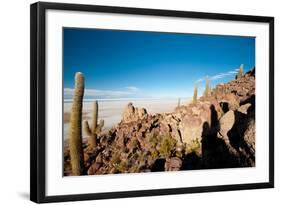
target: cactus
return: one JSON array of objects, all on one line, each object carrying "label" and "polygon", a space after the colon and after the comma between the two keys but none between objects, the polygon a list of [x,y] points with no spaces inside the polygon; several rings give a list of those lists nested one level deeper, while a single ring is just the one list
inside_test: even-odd
[{"label": "cactus", "polygon": [[84,92],[84,77],[82,73],[78,72],[75,75],[75,86],[73,100],[72,108],[71,112],[70,121],[69,144],[72,173],[74,175],[81,175],[83,172],[84,167],[84,163],[83,159],[84,157],[82,145],[82,133],[81,129],[82,113],[82,104]]},{"label": "cactus", "polygon": [[196,103],[197,101],[197,97],[198,87],[198,83],[196,82],[195,84],[193,98],[193,103]]},{"label": "cactus", "polygon": [[177,107],[180,107],[181,101],[180,97],[179,99],[178,97],[178,102]]},{"label": "cactus", "polygon": [[209,81],[208,77],[206,77],[205,86],[204,97],[208,97],[209,95],[210,88],[209,87]]},{"label": "cactus", "polygon": [[90,147],[91,148],[95,148],[97,145],[97,134],[101,132],[101,130],[104,125],[104,120],[100,120],[100,122],[99,124],[97,123],[98,119],[98,102],[96,101],[94,101],[93,106],[93,107],[92,126],[90,128],[88,121],[85,121],[84,124],[84,128],[85,132],[88,137],[88,143]]},{"label": "cactus", "polygon": [[244,68],[243,70],[244,66],[245,65],[241,64],[239,70],[239,71],[236,76],[236,79],[241,79],[239,78],[243,77],[244,73]]}]

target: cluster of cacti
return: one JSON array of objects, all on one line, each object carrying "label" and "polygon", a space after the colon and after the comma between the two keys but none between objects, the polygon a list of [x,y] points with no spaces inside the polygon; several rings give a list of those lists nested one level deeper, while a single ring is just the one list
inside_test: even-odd
[{"label": "cluster of cacti", "polygon": [[71,114],[70,118],[69,139],[70,158],[71,162],[72,172],[73,175],[80,175],[83,173],[84,161],[84,157],[82,145],[82,133],[81,129],[82,117],[82,104],[84,92],[84,77],[82,73],[78,72],[75,76],[75,86]]},{"label": "cluster of cacti", "polygon": [[197,101],[198,85],[197,81],[195,84],[193,96],[193,103],[196,103]]},{"label": "cluster of cacti", "polygon": [[99,124],[97,123],[98,119],[98,103],[99,102],[95,101],[93,103],[93,110],[92,121],[92,125],[90,128],[88,121],[85,121],[84,124],[84,130],[86,134],[88,137],[88,143],[90,148],[95,148],[97,145],[97,134],[100,133],[102,128],[104,124],[104,120],[100,120],[100,122]]},{"label": "cluster of cacti", "polygon": [[206,77],[205,86],[204,97],[208,97],[209,95],[210,90],[209,85],[209,81],[208,77]]},{"label": "cluster of cacti", "polygon": [[236,79],[241,79],[239,78],[243,77],[244,73],[244,66],[245,65],[241,64],[238,72],[236,76]]},{"label": "cluster of cacti", "polygon": [[[81,175],[84,170],[84,156],[82,144],[82,110],[84,91],[84,77],[82,73],[78,72],[75,75],[75,86],[73,98],[73,102],[71,112],[70,118],[69,139],[70,158],[72,171],[72,175]],[[84,122],[84,129],[88,138],[88,143],[90,148],[95,148],[97,145],[97,134],[100,133],[104,123],[102,119],[99,124],[97,124],[98,114],[98,105],[97,101],[94,101],[93,106],[93,112],[92,125],[90,129],[89,125],[87,121]]]}]

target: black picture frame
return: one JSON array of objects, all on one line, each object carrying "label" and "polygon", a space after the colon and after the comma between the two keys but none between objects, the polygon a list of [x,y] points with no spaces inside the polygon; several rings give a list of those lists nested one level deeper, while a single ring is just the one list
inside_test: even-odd
[{"label": "black picture frame", "polygon": [[[210,13],[149,9],[89,5],[75,4],[55,3],[39,2],[31,5],[30,10],[30,103],[30,194],[30,199],[35,202],[39,203],[68,201],[85,200],[91,200],[115,198],[132,197],[163,195],[221,191],[267,188],[274,188],[274,18],[272,17]],[[45,136],[46,130],[45,126],[46,102],[46,95],[45,91],[46,87],[45,75],[46,71],[45,64],[45,39],[46,11],[47,9],[74,11],[98,12],[107,13],[117,13],[135,15],[165,16],[172,17],[203,19],[210,19],[236,21],[257,22],[267,23],[269,27],[269,106],[269,181],[261,183],[237,184],[214,186],[209,186],[186,188],[175,188],[152,190],[129,191],[100,193],[79,194],[71,195],[46,196],[45,187],[46,184],[45,179],[46,174],[45,165]]]}]

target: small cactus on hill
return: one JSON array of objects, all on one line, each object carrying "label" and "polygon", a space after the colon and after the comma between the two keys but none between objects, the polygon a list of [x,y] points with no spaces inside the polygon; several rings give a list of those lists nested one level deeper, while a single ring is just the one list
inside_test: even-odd
[{"label": "small cactus on hill", "polygon": [[193,96],[193,103],[196,103],[197,101],[198,85],[197,81],[195,84]]},{"label": "small cactus on hill", "polygon": [[180,107],[181,101],[180,97],[179,99],[178,97],[178,103],[177,107]]},{"label": "small cactus on hill", "polygon": [[104,120],[100,120],[100,122],[99,124],[97,123],[98,119],[98,102],[96,101],[94,101],[93,106],[93,107],[92,126],[90,128],[88,121],[84,121],[84,128],[85,132],[88,137],[88,143],[90,147],[91,148],[95,148],[97,145],[97,134],[101,132],[102,128],[104,125]]},{"label": "small cactus on hill", "polygon": [[244,66],[245,65],[241,64],[238,72],[236,76],[236,79],[239,79],[243,77],[244,73]]},{"label": "small cactus on hill", "polygon": [[70,119],[69,140],[70,158],[71,162],[72,174],[75,175],[80,175],[83,173],[84,165],[83,157],[82,138],[81,124],[82,116],[82,104],[84,92],[84,77],[82,73],[78,72],[77,72],[75,76],[75,85],[73,101]]},{"label": "small cactus on hill", "polygon": [[208,97],[209,95],[210,90],[209,85],[209,81],[208,77],[206,77],[205,86],[204,97]]}]

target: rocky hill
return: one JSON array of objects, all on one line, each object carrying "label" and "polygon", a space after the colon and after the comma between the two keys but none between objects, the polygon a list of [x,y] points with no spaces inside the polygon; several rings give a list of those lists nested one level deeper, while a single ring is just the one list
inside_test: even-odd
[{"label": "rocky hill", "polygon": [[[98,174],[127,173],[181,170],[244,167],[250,167],[255,166],[255,69],[252,70],[236,79],[225,84],[218,85],[196,101],[188,104],[179,106],[171,113],[161,113],[152,115],[148,113],[145,108],[137,108],[130,102],[124,110],[122,121],[116,126],[109,130],[98,132],[96,146],[93,148],[88,146],[86,142],[83,143],[84,155],[84,165],[83,174],[87,174],[91,175]],[[64,153],[65,159],[65,175],[71,175],[70,156],[67,146]]]}]

